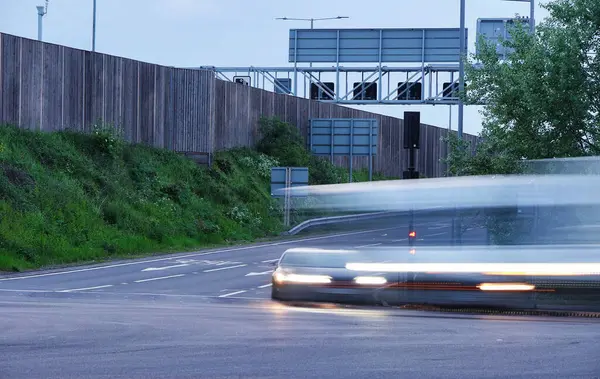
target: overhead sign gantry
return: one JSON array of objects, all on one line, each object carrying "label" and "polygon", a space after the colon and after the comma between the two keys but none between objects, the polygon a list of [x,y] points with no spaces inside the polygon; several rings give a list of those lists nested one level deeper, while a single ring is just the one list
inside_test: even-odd
[{"label": "overhead sign gantry", "polygon": [[[407,29],[290,29],[288,58],[293,67],[228,67],[214,68],[219,78],[291,95],[340,104],[443,104],[447,105],[458,104],[458,76],[460,55],[460,28],[411,28]],[[302,63],[321,64],[320,67],[305,67]],[[441,81],[438,74],[445,74]]]}]

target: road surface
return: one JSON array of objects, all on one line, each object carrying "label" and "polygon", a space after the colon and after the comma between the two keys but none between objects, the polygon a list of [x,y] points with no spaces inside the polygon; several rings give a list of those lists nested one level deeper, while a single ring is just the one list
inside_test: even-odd
[{"label": "road surface", "polygon": [[[406,246],[406,227],[390,227],[373,230],[223,249],[4,277],[0,278],[0,324],[3,328],[0,339],[0,378],[320,378],[545,378],[549,377],[600,378],[597,341],[600,336],[600,322],[584,319],[466,316],[461,317],[393,309],[324,309],[285,307],[269,301],[271,264],[287,248],[305,246],[327,248],[366,248],[378,246]],[[445,221],[418,220],[420,244],[444,243],[449,239],[450,223]],[[485,240],[485,231],[473,229],[463,237],[467,241]]]}]

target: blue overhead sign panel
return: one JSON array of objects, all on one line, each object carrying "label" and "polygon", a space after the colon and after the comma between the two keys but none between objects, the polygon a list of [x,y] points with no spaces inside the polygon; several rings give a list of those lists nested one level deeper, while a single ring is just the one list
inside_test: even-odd
[{"label": "blue overhead sign panel", "polygon": [[[478,41],[481,35],[487,41],[496,46],[496,49],[499,59],[505,60],[510,53],[512,53],[512,49],[507,48],[502,45],[502,40],[511,40],[510,27],[514,26],[514,23],[518,21],[523,22],[523,27],[527,30],[529,30],[529,20],[525,19],[505,18],[480,18],[477,22],[477,31]],[[479,53],[479,44],[477,44],[476,49],[477,53]]]},{"label": "blue overhead sign panel", "polygon": [[[289,62],[298,63],[320,62],[325,63],[429,63],[456,63],[460,61],[460,28],[433,28],[413,29],[290,29]],[[468,43],[468,29],[465,34],[465,43]]]},{"label": "blue overhead sign panel", "polygon": [[377,119],[311,119],[310,124],[309,136],[310,142],[310,149],[313,154],[319,156],[375,156],[377,151],[378,131]]}]

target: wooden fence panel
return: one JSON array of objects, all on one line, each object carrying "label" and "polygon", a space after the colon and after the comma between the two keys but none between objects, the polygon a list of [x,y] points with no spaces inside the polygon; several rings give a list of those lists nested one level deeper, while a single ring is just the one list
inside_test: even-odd
[{"label": "wooden fence panel", "polygon": [[84,108],[85,88],[84,84],[85,78],[85,55],[84,51],[73,49],[63,48],[63,65],[65,74],[63,77],[62,106],[61,105],[62,117],[61,128],[67,129],[82,130],[84,123]]},{"label": "wooden fence panel", "polygon": [[49,132],[62,129],[62,100],[64,69],[64,62],[63,55],[64,47],[52,44],[45,44],[42,46],[43,52],[42,80],[42,91],[41,95],[42,99],[41,106],[41,129]]},{"label": "wooden fence panel", "polygon": [[20,71],[21,65],[20,55],[21,39],[13,36],[0,34],[0,119],[0,123],[7,123],[16,125],[20,125],[20,103],[19,103],[21,79]]},{"label": "wooden fence panel", "polygon": [[42,82],[43,68],[42,60],[43,52],[43,43],[31,40],[24,39],[21,41],[20,64],[21,73],[20,78],[20,122],[24,127],[37,130],[41,129]]},{"label": "wooden fence panel", "polygon": [[123,79],[122,86],[122,122],[125,138],[129,141],[134,142],[138,142],[138,132],[140,120],[139,109],[139,62],[128,59],[123,59],[122,64]]}]

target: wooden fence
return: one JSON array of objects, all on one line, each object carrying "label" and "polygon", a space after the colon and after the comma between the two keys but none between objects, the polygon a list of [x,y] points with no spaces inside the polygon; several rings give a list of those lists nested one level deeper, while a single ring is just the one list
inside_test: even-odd
[{"label": "wooden fence", "polygon": [[[127,140],[182,152],[207,153],[238,146],[251,146],[258,139],[258,119],[262,116],[276,116],[297,126],[306,137],[310,118],[378,118],[380,127],[377,155],[374,159],[374,169],[388,175],[400,176],[405,167],[406,153],[402,148],[402,120],[333,104],[319,102],[266,91],[216,79],[214,71],[181,69],[156,65],[108,55],[51,44],[0,33],[0,122],[43,131],[61,130],[69,128],[89,132],[94,124],[105,123],[114,125],[122,129]],[[445,168],[440,161],[446,154],[446,146],[441,140],[448,130],[428,125],[421,125],[421,147],[417,156],[417,169],[428,177],[442,176]],[[355,157],[353,164],[357,167],[366,167],[366,157]],[[348,158],[339,158],[337,164],[348,166]],[[476,136],[464,135],[475,143]]]}]

